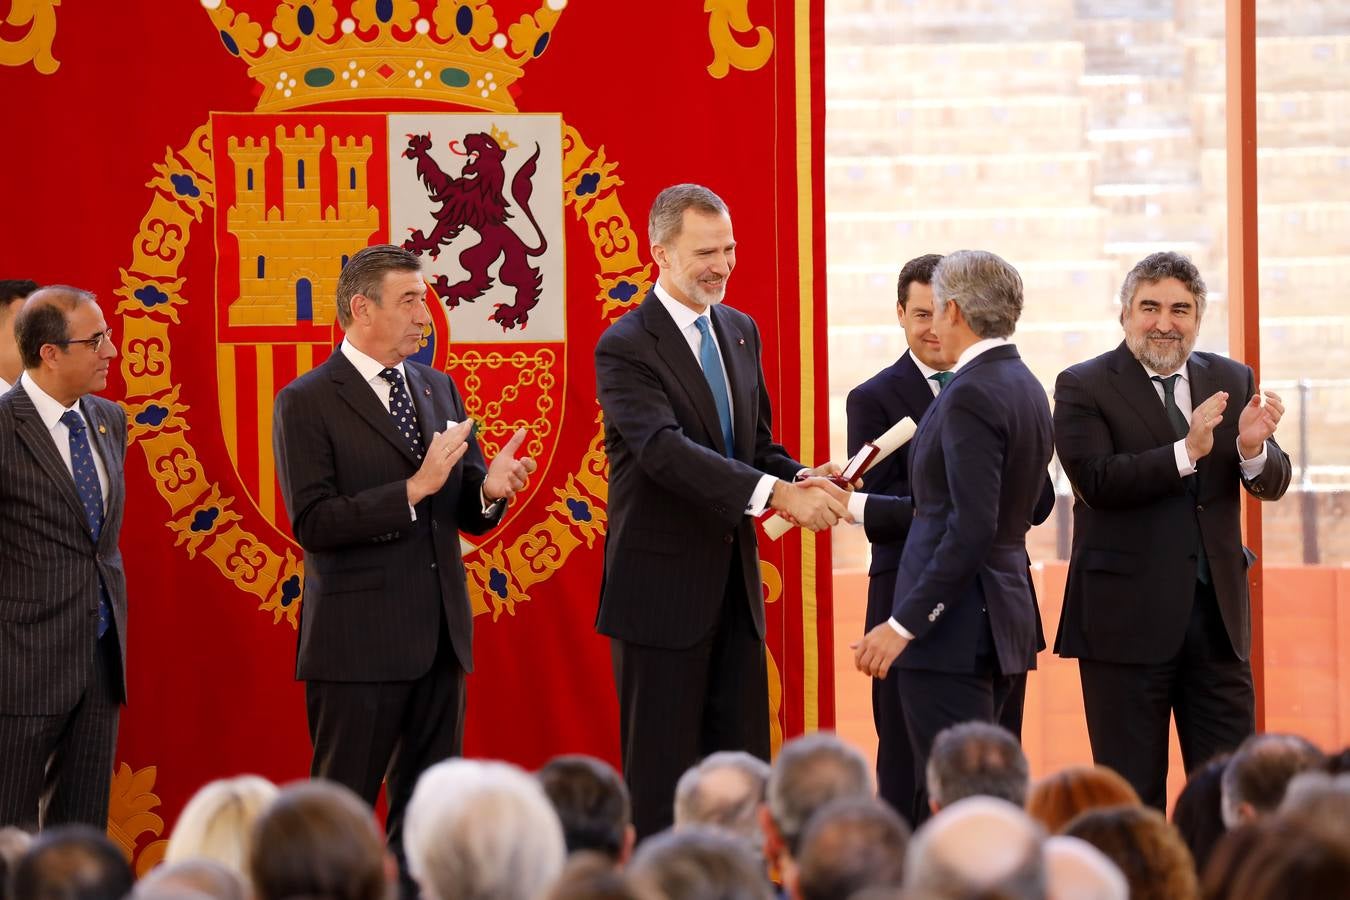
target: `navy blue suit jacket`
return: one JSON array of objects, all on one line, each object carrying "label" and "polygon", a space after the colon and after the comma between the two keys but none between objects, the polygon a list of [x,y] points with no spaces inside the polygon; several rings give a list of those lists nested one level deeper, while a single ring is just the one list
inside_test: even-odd
[{"label": "navy blue suit jacket", "polygon": [[987,350],[959,369],[927,413],[910,445],[910,499],[869,498],[866,517],[875,533],[906,534],[891,615],[916,637],[895,662],[897,667],[963,673],[979,671],[976,658],[991,634],[1000,669],[1005,676],[1032,668],[1037,648],[1038,617],[1027,569],[1026,532],[1046,511],[1046,471],[1053,449],[1051,414],[1044,390],[1011,344]]}]

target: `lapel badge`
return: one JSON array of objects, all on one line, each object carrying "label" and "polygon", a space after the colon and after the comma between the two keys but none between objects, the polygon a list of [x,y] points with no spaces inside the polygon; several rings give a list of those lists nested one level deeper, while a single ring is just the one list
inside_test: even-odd
[{"label": "lapel badge", "polygon": [[432,396],[432,392],[429,386],[424,386],[423,391],[424,395],[428,397]]},{"label": "lapel badge", "polygon": [[98,424],[98,432],[101,434],[107,434],[106,426],[102,424]]},{"label": "lapel badge", "polygon": [[744,338],[738,338],[737,342],[739,346],[744,346],[746,342]]}]

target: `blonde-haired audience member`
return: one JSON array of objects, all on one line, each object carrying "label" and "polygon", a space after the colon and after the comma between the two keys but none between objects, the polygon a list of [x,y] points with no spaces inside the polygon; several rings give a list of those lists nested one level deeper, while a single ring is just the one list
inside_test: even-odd
[{"label": "blonde-haired audience member", "polygon": [[1109,768],[1098,766],[1072,766],[1043,778],[1033,785],[1027,797],[1026,811],[1052,834],[1060,832],[1068,822],[1087,810],[1125,805],[1136,806],[1142,803],[1133,787],[1121,776]]},{"label": "blonde-haired audience member", "polygon": [[213,781],[200,788],[184,808],[172,832],[164,859],[169,864],[196,858],[215,860],[245,875],[249,870],[249,846],[251,829],[263,810],[278,794],[278,788],[267,779],[254,775],[244,775],[238,777]]}]

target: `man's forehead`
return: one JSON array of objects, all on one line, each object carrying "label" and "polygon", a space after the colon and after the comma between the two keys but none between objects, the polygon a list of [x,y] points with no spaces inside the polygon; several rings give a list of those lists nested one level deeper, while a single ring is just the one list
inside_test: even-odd
[{"label": "man's forehead", "polygon": [[1179,303],[1193,305],[1195,301],[1193,294],[1178,281],[1174,279],[1165,279],[1160,281],[1141,282],[1135,291],[1134,298],[1135,302],[1150,300],[1157,302],[1166,302],[1174,305]]}]

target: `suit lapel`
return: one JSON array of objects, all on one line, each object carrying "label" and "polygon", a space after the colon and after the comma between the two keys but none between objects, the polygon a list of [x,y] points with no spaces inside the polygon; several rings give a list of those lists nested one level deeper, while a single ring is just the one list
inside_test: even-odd
[{"label": "suit lapel", "polygon": [[906,408],[915,411],[916,426],[935,399],[929,380],[925,378],[914,362],[910,354],[906,354],[895,366],[895,377],[897,384],[897,391]]},{"label": "suit lapel", "polygon": [[73,477],[60,456],[50,432],[43,422],[26,390],[20,390],[14,399],[13,404],[17,419],[16,428],[18,435],[33,455],[42,471],[55,483],[60,493],[78,516],[81,523],[86,522],[86,515],[76,490]]},{"label": "suit lapel", "polygon": [[720,422],[713,397],[701,367],[685,337],[676,326],[674,321],[654,293],[650,293],[640,308],[646,328],[656,338],[656,352],[675,374],[678,381],[685,388],[714,447],[724,451]]},{"label": "suit lapel", "polygon": [[728,315],[718,305],[711,308],[711,314],[727,375],[729,395],[732,399],[733,431],[736,459],[750,460],[755,428],[751,398],[755,396],[755,382],[749,357],[753,348]]},{"label": "suit lapel", "polygon": [[[1160,445],[1174,443],[1176,439],[1173,427],[1167,417],[1166,410],[1150,377],[1123,341],[1112,354],[1108,364],[1114,374],[1111,383],[1124,400],[1137,414],[1155,441]],[[1192,380],[1192,390],[1194,398],[1196,386]]]},{"label": "suit lapel", "polygon": [[81,401],[81,407],[89,427],[88,431],[95,450],[99,455],[104,465],[108,483],[108,495],[106,499],[105,519],[110,518],[115,510],[123,504],[124,480],[122,474],[124,454],[115,449],[115,435],[119,432],[107,419],[102,410],[92,402]]},{"label": "suit lapel", "polygon": [[344,354],[339,351],[333,353],[325,364],[341,398],[379,434],[402,453],[413,466],[419,464],[406,440],[395,427],[389,412],[380,402],[370,385],[366,383]]}]

